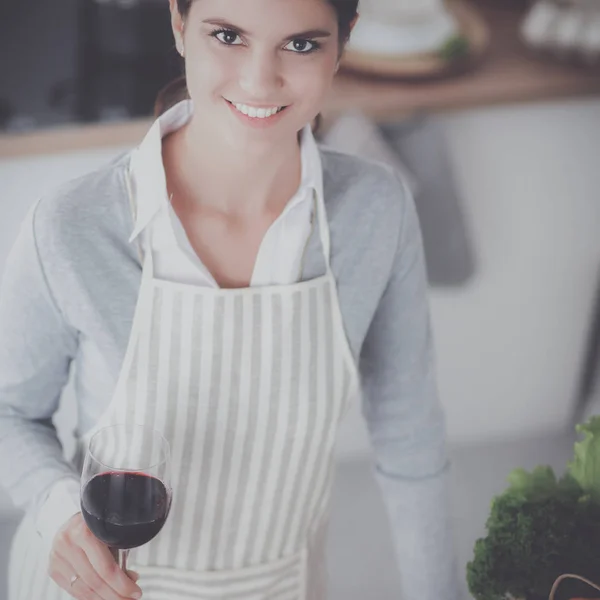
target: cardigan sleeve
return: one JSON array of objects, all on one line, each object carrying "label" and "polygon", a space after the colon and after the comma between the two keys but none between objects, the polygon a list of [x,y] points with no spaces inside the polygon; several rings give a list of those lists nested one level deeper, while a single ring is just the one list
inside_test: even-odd
[{"label": "cardigan sleeve", "polygon": [[[32,515],[43,538],[48,523],[38,518],[42,512],[48,515],[48,510],[42,511],[52,489],[59,483],[75,488],[80,478],[69,462],[65,460],[53,421],[54,414],[58,408],[61,393],[68,379],[71,362],[77,352],[78,342],[77,332],[69,326],[58,308],[47,280],[43,265],[44,249],[38,247],[35,232],[36,205],[27,215],[6,263],[0,290],[0,480],[14,503]],[[64,511],[65,505],[61,503],[60,511]],[[57,529],[53,524],[49,531]]]},{"label": "cardigan sleeve", "polygon": [[374,472],[387,509],[401,578],[404,600],[456,600],[459,596],[458,576],[451,519],[449,492],[449,462],[446,449],[445,420],[437,391],[431,323],[427,294],[427,280],[421,232],[413,200],[406,187],[399,183],[398,192],[401,204],[398,242],[391,275],[366,336],[360,356],[360,370],[363,392],[363,410],[375,459]]}]

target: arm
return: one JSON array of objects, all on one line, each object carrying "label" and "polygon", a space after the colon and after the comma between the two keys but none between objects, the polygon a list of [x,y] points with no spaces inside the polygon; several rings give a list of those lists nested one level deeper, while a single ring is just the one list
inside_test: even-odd
[{"label": "arm", "polygon": [[444,415],[439,402],[434,371],[433,346],[427,294],[427,283],[420,228],[413,200],[405,188],[401,218],[401,225],[392,273],[369,330],[361,353],[360,368],[363,387],[363,409],[376,461],[375,474],[389,514],[403,588],[403,600],[455,600],[459,596],[448,492],[448,460],[446,452]]},{"label": "arm", "polygon": [[0,480],[16,505],[30,512],[36,520],[40,534],[45,538],[51,538],[59,526],[79,508],[75,501],[79,478],[71,465],[64,459],[61,445],[51,419],[57,410],[61,392],[68,379],[70,363],[77,350],[77,334],[66,322],[55,303],[44,271],[42,259],[44,255],[37,246],[35,234],[35,208],[29,212],[7,261],[0,291]]}]

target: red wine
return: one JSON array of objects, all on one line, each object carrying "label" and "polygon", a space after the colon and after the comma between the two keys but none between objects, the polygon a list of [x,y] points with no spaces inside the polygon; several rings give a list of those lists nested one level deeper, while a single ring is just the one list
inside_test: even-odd
[{"label": "red wine", "polygon": [[122,473],[108,472],[96,476],[89,481],[82,493],[82,512],[87,525],[97,538],[111,548],[120,549],[130,549],[144,545],[157,535],[165,523],[170,507],[170,496],[162,482],[156,478],[139,473]]}]

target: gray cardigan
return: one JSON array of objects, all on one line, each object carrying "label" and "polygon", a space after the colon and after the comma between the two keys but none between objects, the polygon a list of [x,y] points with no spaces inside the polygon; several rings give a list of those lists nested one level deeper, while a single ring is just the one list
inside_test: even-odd
[{"label": "gray cardigan", "polygon": [[[321,148],[325,202],[332,243],[331,266],[336,279],[346,333],[361,376],[363,393],[362,410],[368,427],[375,460],[374,472],[389,513],[405,600],[457,600],[458,588],[448,497],[448,460],[446,450],[444,417],[437,394],[421,232],[412,198],[394,172],[382,165]],[[73,466],[65,461],[51,420],[73,364],[79,433],[90,430],[110,400],[126,348],[140,282],[141,264],[135,245],[128,242],[133,226],[124,179],[129,153],[104,168],[68,183],[39,200],[27,216],[7,263],[0,294],[0,478],[16,504],[35,515],[55,481],[73,475]],[[323,274],[325,266],[316,227],[307,246],[302,279],[307,280]]]}]

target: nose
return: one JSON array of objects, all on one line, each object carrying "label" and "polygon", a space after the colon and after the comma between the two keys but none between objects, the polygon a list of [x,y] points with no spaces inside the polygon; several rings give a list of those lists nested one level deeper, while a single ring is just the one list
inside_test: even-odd
[{"label": "nose", "polygon": [[240,66],[239,83],[242,90],[248,96],[245,100],[258,102],[262,100],[268,101],[273,100],[273,94],[281,89],[283,81],[279,58],[271,52],[257,50],[249,54],[248,59]]}]

